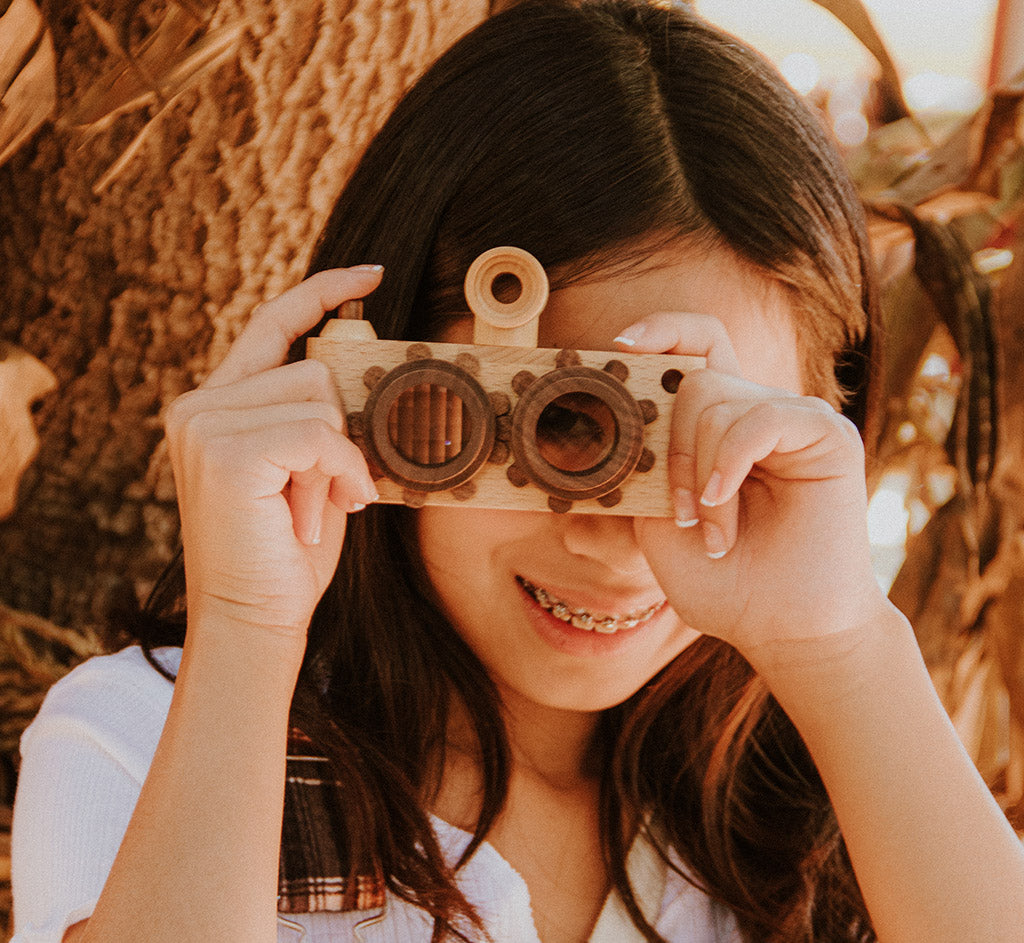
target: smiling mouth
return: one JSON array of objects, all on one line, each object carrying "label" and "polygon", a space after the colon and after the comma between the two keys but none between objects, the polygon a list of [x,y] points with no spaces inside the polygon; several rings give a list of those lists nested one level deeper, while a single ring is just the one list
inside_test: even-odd
[{"label": "smiling mouth", "polygon": [[619,616],[597,616],[585,609],[573,607],[549,594],[546,590],[531,583],[518,575],[516,579],[526,592],[537,602],[540,607],[558,619],[580,629],[606,634],[612,634],[621,630],[631,629],[650,618],[663,606],[663,602],[656,603],[635,612]]}]

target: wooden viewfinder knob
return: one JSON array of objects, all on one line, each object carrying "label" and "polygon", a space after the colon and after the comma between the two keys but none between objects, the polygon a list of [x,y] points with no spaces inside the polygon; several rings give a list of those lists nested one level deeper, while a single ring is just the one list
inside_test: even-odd
[{"label": "wooden viewfinder knob", "polygon": [[545,271],[537,259],[523,249],[508,246],[494,248],[480,255],[471,265],[465,278],[465,294],[468,306],[474,315],[474,344],[531,347],[536,347],[538,319],[548,300],[549,286]]}]

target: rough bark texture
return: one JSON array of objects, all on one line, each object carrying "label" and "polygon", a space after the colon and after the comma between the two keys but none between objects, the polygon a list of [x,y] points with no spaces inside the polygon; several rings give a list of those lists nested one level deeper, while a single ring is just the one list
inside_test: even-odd
[{"label": "rough bark texture", "polygon": [[[300,279],[317,230],[360,152],[405,88],[451,42],[487,15],[487,0],[221,0],[204,30],[245,23],[232,56],[165,109],[145,108],[120,116],[96,135],[59,125],[43,128],[0,172],[0,340],[16,342],[51,367],[60,389],[45,399],[38,417],[42,442],[38,459],[23,480],[17,511],[0,526],[0,593],[5,631],[29,645],[21,654],[50,665],[54,655],[37,618],[71,630],[84,640],[80,652],[63,651],[57,661],[75,661],[104,635],[108,619],[143,597],[177,545],[173,482],[161,441],[160,411],[179,393],[192,387],[222,355],[255,304]],[[119,61],[100,42],[77,3],[51,0],[43,4],[57,50],[60,108],[63,114]],[[91,5],[137,49],[169,12],[165,0],[101,0]],[[18,704],[0,704],[5,750],[53,677],[43,670],[35,686],[17,688]],[[139,151],[98,195],[93,188],[155,113]],[[0,806],[11,799],[13,754],[6,753],[7,774],[0,783]],[[0,895],[3,881],[4,849],[0,846]]]},{"label": "rough bark texture", "polygon": [[[440,0],[224,0],[209,26],[245,19],[249,24],[234,59],[157,119],[138,155],[104,193],[95,196],[90,189],[148,118],[143,111],[123,117],[91,141],[70,130],[46,130],[0,172],[0,338],[15,340],[50,366],[61,385],[40,412],[42,450],[23,486],[19,510],[0,527],[0,600],[86,633],[100,628],[110,611],[143,592],[168,557],[176,538],[173,485],[160,443],[159,410],[180,392],[191,387],[223,353],[256,302],[299,279],[316,232],[356,157],[404,88],[443,48],[485,14],[485,4]],[[61,98],[74,98],[111,60],[72,4],[49,11],[58,50]],[[163,3],[129,4],[113,0],[99,10],[115,23],[129,15],[133,33],[141,38],[160,19]]]}]

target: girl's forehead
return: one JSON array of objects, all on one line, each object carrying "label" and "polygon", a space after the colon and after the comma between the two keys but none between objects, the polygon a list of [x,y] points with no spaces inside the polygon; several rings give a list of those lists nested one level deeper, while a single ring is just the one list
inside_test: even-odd
[{"label": "girl's forehead", "polygon": [[614,349],[613,341],[626,327],[650,314],[668,312],[708,314],[718,318],[725,326],[747,378],[759,383],[800,392],[802,385],[796,326],[787,294],[775,281],[737,260],[727,249],[681,248],[663,250],[639,268],[589,278],[553,292],[540,320],[539,345],[546,347],[573,347],[581,349]]}]

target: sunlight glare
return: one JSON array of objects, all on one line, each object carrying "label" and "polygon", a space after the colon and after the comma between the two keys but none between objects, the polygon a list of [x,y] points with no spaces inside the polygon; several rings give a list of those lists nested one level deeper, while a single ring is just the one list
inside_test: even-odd
[{"label": "sunlight glare", "polygon": [[813,56],[800,52],[795,52],[786,56],[779,65],[782,75],[795,91],[803,95],[810,93],[819,84],[821,77],[821,68],[817,59]]},{"label": "sunlight glare", "polygon": [[[877,546],[895,546],[902,545],[906,539],[909,520],[909,514],[905,506],[905,488],[901,489],[894,481],[885,483],[876,490],[870,501],[868,512],[868,525],[871,544]],[[885,476],[889,478],[896,476]]]},{"label": "sunlight glare", "polygon": [[981,105],[984,96],[980,87],[975,83],[963,77],[950,75],[941,75],[932,71],[925,71],[912,76],[903,83],[904,94],[908,104],[916,112],[947,111],[967,114],[973,112]]},{"label": "sunlight glare", "polygon": [[836,115],[833,121],[833,128],[836,138],[843,147],[853,148],[863,144],[868,135],[869,127],[866,117],[858,110],[851,109]]}]

